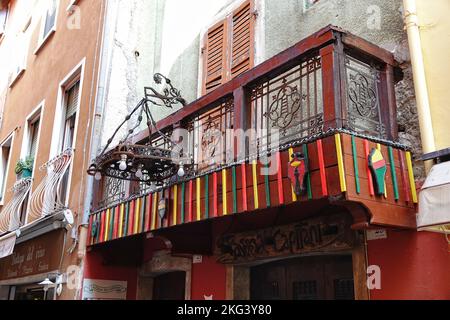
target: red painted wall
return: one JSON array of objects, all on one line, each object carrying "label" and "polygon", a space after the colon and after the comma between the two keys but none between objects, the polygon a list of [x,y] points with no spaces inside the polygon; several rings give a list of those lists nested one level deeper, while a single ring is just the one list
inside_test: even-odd
[{"label": "red painted wall", "polygon": [[104,280],[108,280],[127,281],[127,300],[136,300],[137,284],[137,268],[133,267],[127,267],[107,266],[103,265],[101,252],[89,252],[86,256],[84,270],[84,278],[93,279]]},{"label": "red painted wall", "polygon": [[381,270],[381,290],[371,290],[371,299],[375,300],[388,299],[450,299],[450,247],[442,234],[426,232],[406,231],[396,231],[388,230],[388,238],[384,239],[368,241],[368,255],[369,265],[378,265]]},{"label": "red painted wall", "polygon": [[213,300],[224,300],[226,297],[226,270],[225,266],[215,262],[214,257],[203,256],[202,263],[198,263],[192,265],[192,276],[191,299],[194,300],[205,300],[204,296],[208,296],[213,295]]}]

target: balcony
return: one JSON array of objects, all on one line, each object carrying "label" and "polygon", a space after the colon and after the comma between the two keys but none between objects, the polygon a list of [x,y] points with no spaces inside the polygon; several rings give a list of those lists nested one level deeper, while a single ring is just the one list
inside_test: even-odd
[{"label": "balcony", "polygon": [[[353,214],[353,229],[381,226],[415,228],[414,210],[417,199],[412,171],[411,155],[405,146],[396,143],[397,133],[394,85],[401,77],[392,54],[366,41],[337,28],[329,26],[216,89],[159,122],[158,129],[172,132],[174,141],[183,141],[183,151],[192,156],[195,167],[194,173],[182,179],[175,177],[166,181],[165,187],[154,189],[110,180],[97,183],[97,205],[90,217],[90,245],[132,235],[198,221],[271,208],[295,206],[300,209],[303,204],[322,203],[338,205],[346,208]],[[290,173],[293,157],[300,156],[304,164],[304,180],[294,182],[294,176]],[[158,136],[149,137],[143,132],[134,137],[134,142],[156,143]]]},{"label": "balcony", "polygon": [[43,165],[38,169],[46,173],[44,177],[31,193],[33,179],[29,178],[18,181],[9,192],[13,193],[11,200],[5,206],[0,214],[0,234],[4,234],[10,232],[14,232],[20,229],[25,229],[29,227],[35,228],[38,223],[44,221],[48,217],[53,217],[59,214],[64,218],[62,214],[67,208],[65,198],[66,200],[67,181],[66,177],[73,157],[73,151],[69,148]]}]

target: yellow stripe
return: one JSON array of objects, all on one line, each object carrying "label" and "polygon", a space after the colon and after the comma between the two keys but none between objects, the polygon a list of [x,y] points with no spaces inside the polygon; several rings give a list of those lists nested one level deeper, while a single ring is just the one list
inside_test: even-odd
[{"label": "yellow stripe", "polygon": [[228,214],[227,207],[227,184],[226,173],[226,169],[223,169],[222,172],[222,189],[223,207],[223,215],[227,215]]},{"label": "yellow stripe", "polygon": [[339,133],[335,135],[336,152],[337,156],[339,173],[341,192],[346,192],[347,190],[345,176],[345,172],[343,158],[342,151],[341,138]]},{"label": "yellow stripe", "polygon": [[[387,198],[387,188],[386,181],[384,181],[384,188],[385,190],[384,197]],[[378,142],[377,144],[377,148],[380,153],[381,153],[381,146]]]},{"label": "yellow stripe", "polygon": [[201,203],[200,198],[201,188],[201,179],[199,176],[196,181],[196,198],[197,216],[197,221],[200,221],[201,219]]},{"label": "yellow stripe", "polygon": [[254,202],[255,209],[258,209],[259,207],[259,201],[258,190],[257,171],[257,160],[253,160],[252,165],[253,183]]},{"label": "yellow stripe", "polygon": [[110,209],[107,209],[105,222],[105,226],[104,241],[107,241],[108,237],[109,229],[110,211]]},{"label": "yellow stripe", "polygon": [[[294,182],[291,182],[291,187],[292,199],[293,201],[297,201],[297,196],[294,190]],[[293,148],[290,148],[289,151],[289,163],[292,159],[292,158],[293,152],[294,154]]]},{"label": "yellow stripe", "polygon": [[135,208],[134,219],[135,217],[134,225],[134,229],[133,233],[136,234],[138,231],[140,215],[140,200],[138,197],[135,202]]},{"label": "yellow stripe", "polygon": [[124,209],[124,205],[123,202],[120,206],[119,224],[119,229],[118,236],[121,237],[122,237],[123,231],[122,233],[123,225],[123,219]]},{"label": "yellow stripe", "polygon": [[411,154],[408,150],[406,153],[406,157],[408,172],[410,184],[410,186],[412,197],[413,203],[418,203],[416,190],[415,185],[415,181],[414,177],[412,163]]},{"label": "yellow stripe", "polygon": [[157,207],[157,193],[156,191],[153,195],[153,202],[152,219],[152,223],[151,228],[153,231],[156,227],[156,223]]},{"label": "yellow stripe", "polygon": [[174,195],[173,202],[173,225],[176,225],[177,223],[177,204],[178,186],[176,185],[174,185],[173,190]]}]

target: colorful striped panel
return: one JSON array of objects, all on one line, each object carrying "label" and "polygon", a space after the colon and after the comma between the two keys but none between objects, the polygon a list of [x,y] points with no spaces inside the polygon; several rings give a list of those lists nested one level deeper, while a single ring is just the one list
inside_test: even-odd
[{"label": "colorful striped panel", "polygon": [[201,179],[199,176],[196,180],[196,220],[199,221],[201,220]]},{"label": "colorful striped panel", "polygon": [[208,219],[209,217],[209,175],[206,175],[205,178],[205,219]]},{"label": "colorful striped panel", "polygon": [[322,195],[324,197],[328,196],[327,182],[324,158],[323,147],[322,140],[317,140],[316,144],[317,146],[318,155],[319,169],[321,181]]},{"label": "colorful striped panel", "polygon": [[242,191],[242,198],[243,212],[248,211],[247,196],[247,186],[246,169],[246,165],[247,164],[243,163],[241,165],[241,173]]},{"label": "colorful striped panel", "polygon": [[356,145],[355,137],[353,136],[351,137],[352,149],[353,164],[354,168],[355,184],[357,194],[360,194],[361,190],[360,189],[360,181],[359,174],[358,161]]},{"label": "colorful striped panel", "polygon": [[135,201],[135,208],[134,219],[134,223],[133,234],[137,234],[139,229],[140,211],[141,202],[139,197]]},{"label": "colorful striped panel", "polygon": [[145,232],[145,214],[147,202],[146,199],[148,198],[145,196],[141,198],[140,217],[141,215],[139,227],[139,232]]},{"label": "colorful striped panel", "polygon": [[125,210],[125,206],[124,203],[121,203],[120,206],[120,211],[118,231],[118,236],[120,239],[123,235],[123,223]]},{"label": "colorful striped panel", "polygon": [[114,239],[118,238],[119,223],[120,219],[120,209],[121,205],[117,205],[115,209],[114,229],[114,233],[113,237]]},{"label": "colorful striped panel", "polygon": [[[384,182],[384,188],[385,192],[384,193],[384,197],[387,198],[388,194],[387,196],[387,192],[386,179]],[[381,148],[381,144],[379,143],[377,143],[377,150],[380,151],[381,156],[382,155]]]},{"label": "colorful striped panel", "polygon": [[224,216],[228,214],[227,201],[227,173],[226,169],[222,169],[222,199],[223,201],[222,206],[223,212],[222,212]]},{"label": "colorful striped panel", "polygon": [[128,227],[129,223],[130,207],[130,202],[127,202],[125,205],[125,212],[124,225],[123,234],[124,236],[128,236]]},{"label": "colorful striped panel", "polygon": [[311,177],[309,163],[308,145],[306,144],[304,144],[302,148],[303,150],[305,164],[306,172],[306,182],[308,199],[310,200],[314,197],[312,196]]},{"label": "colorful striped panel", "polygon": [[213,217],[217,217],[218,215],[218,181],[217,174],[215,171],[213,174]]},{"label": "colorful striped panel", "polygon": [[408,171],[409,180],[410,184],[411,194],[413,203],[418,203],[417,194],[415,184],[414,174],[412,164],[411,154],[408,150],[406,153],[406,159]]},{"label": "colorful striped panel", "polygon": [[278,200],[280,205],[285,203],[284,202],[283,181],[282,172],[282,166],[281,153],[279,152],[278,151],[276,155],[277,161],[277,178],[278,196]]},{"label": "colorful striped panel", "polygon": [[370,153],[369,144],[368,140],[363,139],[364,146],[364,150],[366,162],[367,173],[369,190],[369,194],[372,196],[376,195],[375,194],[374,188],[372,175],[371,172],[369,165],[369,155]]},{"label": "colorful striped panel", "polygon": [[188,183],[189,190],[188,197],[188,217],[187,222],[192,222],[193,220],[193,211],[192,213],[193,207],[193,180],[190,180]]},{"label": "colorful striped panel", "polygon": [[404,154],[402,150],[398,150],[400,162],[401,177],[402,179],[403,189],[405,200],[406,202],[410,202],[410,194],[408,188],[408,179],[405,174],[406,167],[405,163]]},{"label": "colorful striped panel", "polygon": [[347,191],[346,182],[345,171],[343,157],[342,151],[341,136],[339,133],[335,134],[336,153],[338,162],[339,176],[340,180],[341,192],[345,192]]},{"label": "colorful striped panel", "polygon": [[269,175],[269,158],[267,157],[265,166],[264,167],[264,180],[265,188],[266,202],[266,206],[269,207],[271,206],[270,190]]},{"label": "colorful striped panel", "polygon": [[158,198],[158,194],[156,191],[153,195],[153,202],[152,217],[152,221],[151,230],[155,230],[157,226],[157,216]]},{"label": "colorful striped panel", "polygon": [[259,207],[259,200],[258,189],[257,170],[257,160],[253,160],[252,163],[252,169],[253,185],[254,203],[254,209],[258,209]]},{"label": "colorful striped panel", "polygon": [[131,200],[130,202],[129,219],[128,224],[128,228],[127,235],[132,235],[134,232],[135,208],[135,204],[136,206],[135,200]]},{"label": "colorful striped panel", "polygon": [[182,224],[185,223],[185,182],[182,183],[181,192],[181,202],[180,215],[180,219]]},{"label": "colorful striped panel", "polygon": [[174,185],[173,188],[173,200],[172,225],[173,226],[177,225],[177,219],[178,201],[178,185]]},{"label": "colorful striped panel", "polygon": [[233,205],[233,213],[237,213],[238,209],[237,208],[237,189],[236,172],[236,168],[234,165],[232,168],[232,187]]},{"label": "colorful striped panel", "polygon": [[[292,201],[295,202],[297,201],[297,196],[294,190],[294,185],[291,180],[291,191]],[[293,148],[289,148],[289,152],[288,150],[289,156],[289,160],[288,158],[289,164],[292,159],[292,156],[294,152]]]},{"label": "colorful striped panel", "polygon": [[393,186],[394,194],[394,198],[396,201],[399,200],[399,196],[398,185],[396,174],[394,157],[393,154],[393,150],[391,146],[389,146],[388,149],[388,153],[390,165],[392,182]]},{"label": "colorful striped panel", "polygon": [[147,199],[146,204],[146,211],[145,228],[145,232],[149,231],[151,228],[152,207],[153,194],[150,194],[146,196]]}]

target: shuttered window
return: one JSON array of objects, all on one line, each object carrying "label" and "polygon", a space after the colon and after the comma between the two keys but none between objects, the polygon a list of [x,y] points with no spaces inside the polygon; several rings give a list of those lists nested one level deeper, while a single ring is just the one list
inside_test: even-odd
[{"label": "shuttered window", "polygon": [[219,22],[209,29],[204,39],[203,62],[203,94],[208,93],[229,80],[248,70],[253,66],[254,46],[254,28],[253,1],[245,1],[241,6],[234,11],[223,20]]},{"label": "shuttered window", "polygon": [[28,156],[30,156],[35,157],[37,149],[38,140],[39,132],[39,128],[40,120],[38,117],[37,119],[33,121],[30,125],[30,136],[29,149]]},{"label": "shuttered window", "polygon": [[56,11],[57,5],[56,0],[50,0],[50,5],[46,12],[45,17],[44,28],[42,38],[45,38],[53,29],[55,25],[56,19]]},{"label": "shuttered window", "polygon": [[66,91],[65,109],[64,126],[64,134],[63,138],[62,151],[73,147],[73,142],[75,127],[75,122],[79,101],[79,89],[80,83],[78,80],[70,89]]}]

